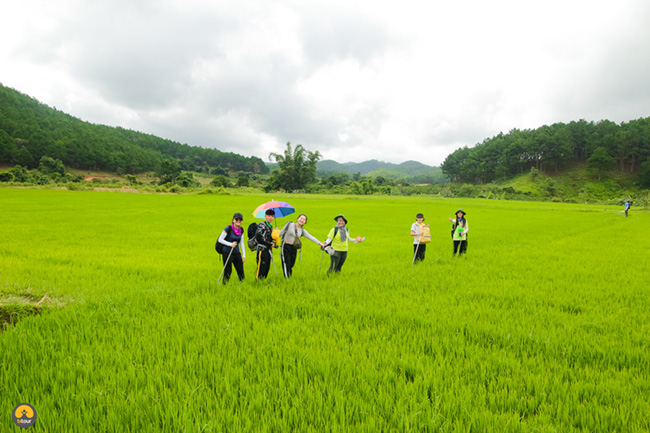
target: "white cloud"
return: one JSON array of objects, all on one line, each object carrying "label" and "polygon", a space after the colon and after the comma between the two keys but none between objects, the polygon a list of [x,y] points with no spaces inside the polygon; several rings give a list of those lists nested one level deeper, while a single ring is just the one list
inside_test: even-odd
[{"label": "white cloud", "polygon": [[525,2],[508,0],[451,2],[322,1],[300,2],[292,0],[231,2],[190,0],[144,1],[62,1],[26,0],[3,5],[6,24],[0,28],[0,82],[85,120],[135,129],[186,143],[267,158],[270,152],[281,152],[288,140],[341,162],[374,159],[396,162],[412,159],[436,165],[457,147],[474,144],[501,131],[579,119],[625,121],[649,115],[650,92],[645,84],[650,67],[650,32],[645,22],[650,6],[642,0],[623,0],[614,6],[603,0],[566,2],[557,0]]}]

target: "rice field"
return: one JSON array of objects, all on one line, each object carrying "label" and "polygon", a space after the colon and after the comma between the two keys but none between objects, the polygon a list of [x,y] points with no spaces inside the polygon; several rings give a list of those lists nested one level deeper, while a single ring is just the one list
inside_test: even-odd
[{"label": "rice field", "polygon": [[[423,197],[156,195],[77,191],[0,189],[0,306],[13,323],[0,332],[0,432],[17,430],[10,413],[20,403],[30,403],[39,414],[34,431],[51,432],[277,432],[281,431],[320,432],[650,432],[649,248],[650,215],[636,207],[626,220],[618,207]],[[341,275],[325,276],[329,262],[316,245],[306,239],[291,281],[282,278],[278,250],[274,254],[278,274],[256,283],[254,254],[247,250],[246,281],[216,285],[222,266],[213,244],[234,213],[243,212],[247,227],[254,207],[272,199],[287,201],[309,217],[306,230],[323,241],[339,212],[348,217],[351,236],[366,236],[366,242],[352,245]],[[468,255],[452,258],[449,217],[462,206],[470,223]],[[417,212],[423,212],[433,234],[423,263],[412,266],[413,248],[409,231]],[[11,314],[39,302],[40,315]],[[296,217],[278,218],[278,226]]]}]

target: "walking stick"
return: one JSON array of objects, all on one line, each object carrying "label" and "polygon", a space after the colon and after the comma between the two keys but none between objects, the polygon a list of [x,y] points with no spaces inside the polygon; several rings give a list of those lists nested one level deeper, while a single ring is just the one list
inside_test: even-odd
[{"label": "walking stick", "polygon": [[321,270],[322,264],[324,253],[324,249],[321,248],[322,252],[321,257],[319,268],[319,275]]},{"label": "walking stick", "polygon": [[217,283],[217,285],[219,284],[224,273],[227,265],[230,260],[231,255],[234,249],[234,248],[231,247],[231,250],[224,265],[223,269]]},{"label": "walking stick", "polygon": [[420,241],[418,238],[418,242],[416,246],[415,253],[413,259],[412,265],[414,265],[417,255],[418,249],[419,249]]},{"label": "walking stick", "polygon": [[285,243],[283,238],[280,249],[281,258],[281,262],[283,266],[283,270],[285,278],[288,279],[286,264],[286,261],[284,257],[284,247]]},{"label": "walking stick", "polygon": [[277,270],[273,257],[272,249],[270,252],[270,254],[271,260],[273,264],[275,273],[276,277],[277,275]]}]

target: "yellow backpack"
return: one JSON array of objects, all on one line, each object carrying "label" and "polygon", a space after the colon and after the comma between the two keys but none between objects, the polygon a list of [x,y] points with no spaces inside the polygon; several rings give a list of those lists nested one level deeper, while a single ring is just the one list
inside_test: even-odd
[{"label": "yellow backpack", "polygon": [[419,243],[424,244],[428,243],[431,241],[430,228],[426,226],[423,223],[422,225],[418,224],[419,230],[419,234],[418,239]]}]

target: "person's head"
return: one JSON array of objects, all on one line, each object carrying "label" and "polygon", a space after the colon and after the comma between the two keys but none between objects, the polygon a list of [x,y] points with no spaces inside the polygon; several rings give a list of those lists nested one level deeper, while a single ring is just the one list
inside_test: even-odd
[{"label": "person's head", "polygon": [[422,223],[424,220],[425,219],[423,214],[422,213],[418,213],[416,216],[416,219],[418,223]]},{"label": "person's head", "polygon": [[458,219],[462,219],[464,218],[466,214],[464,210],[461,208],[456,211],[456,214],[455,214]]},{"label": "person's head", "polygon": [[337,216],[334,219],[339,227],[344,227],[347,223],[348,222],[344,215],[341,214]]},{"label": "person's head", "polygon": [[304,214],[300,214],[297,219],[296,222],[299,226],[303,226],[306,224],[307,220],[307,216]]},{"label": "person's head", "polygon": [[243,215],[240,213],[238,212],[233,215],[232,224],[236,226],[241,226],[241,225],[243,222]]},{"label": "person's head", "polygon": [[267,222],[271,223],[274,221],[275,215],[275,211],[271,209],[267,209],[265,213],[265,218]]}]

